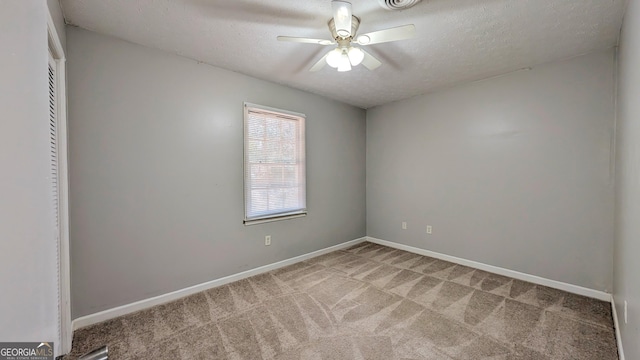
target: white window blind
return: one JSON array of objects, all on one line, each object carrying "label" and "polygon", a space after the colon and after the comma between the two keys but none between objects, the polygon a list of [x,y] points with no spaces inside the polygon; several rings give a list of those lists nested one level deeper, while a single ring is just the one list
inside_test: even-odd
[{"label": "white window blind", "polygon": [[305,143],[305,119],[304,115],[257,105],[245,103],[244,116],[244,172],[245,224],[270,219],[276,219],[302,215],[306,214]]}]

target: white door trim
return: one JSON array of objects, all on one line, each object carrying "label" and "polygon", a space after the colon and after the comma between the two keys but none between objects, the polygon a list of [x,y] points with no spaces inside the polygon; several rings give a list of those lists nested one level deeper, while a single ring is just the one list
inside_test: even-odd
[{"label": "white door trim", "polygon": [[625,360],[625,357],[623,347],[621,334],[620,329],[620,324],[617,312],[615,300],[612,294],[611,299],[612,313],[617,344],[618,350],[619,360]]},{"label": "white door trim", "polygon": [[51,15],[48,11],[47,29],[48,35],[48,48],[55,62],[57,78],[56,84],[57,100],[57,130],[59,187],[59,233],[57,246],[58,250],[58,292],[59,329],[55,352],[59,354],[67,354],[71,349],[73,332],[71,320],[70,295],[70,271],[68,205],[68,173],[67,134],[67,104],[66,81],[66,56]]}]

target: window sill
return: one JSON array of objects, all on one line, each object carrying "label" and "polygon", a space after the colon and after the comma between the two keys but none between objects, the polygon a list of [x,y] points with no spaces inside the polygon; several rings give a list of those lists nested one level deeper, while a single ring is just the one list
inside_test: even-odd
[{"label": "window sill", "polygon": [[306,217],[307,213],[303,212],[301,213],[287,214],[271,217],[257,219],[249,220],[244,220],[244,225],[247,226],[260,224],[278,221],[291,219],[303,217]]}]

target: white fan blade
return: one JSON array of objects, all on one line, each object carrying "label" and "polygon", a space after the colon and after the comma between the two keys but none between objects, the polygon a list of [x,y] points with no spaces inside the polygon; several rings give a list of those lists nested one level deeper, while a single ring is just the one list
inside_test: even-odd
[{"label": "white fan blade", "polygon": [[363,50],[362,50],[364,54],[364,58],[361,64],[367,68],[368,69],[372,71],[376,69],[383,64],[379,61],[379,60],[369,53]]},{"label": "white fan blade", "polygon": [[304,38],[300,37],[280,36],[278,36],[277,39],[279,41],[295,42],[302,43],[306,43],[322,45],[330,45],[335,44],[335,42],[330,40],[320,39]]},{"label": "white fan blade", "polygon": [[314,72],[316,72],[322,69],[327,63],[326,64],[326,59],[329,54],[330,53],[327,53],[317,62],[309,69],[309,71]]},{"label": "white fan blade", "polygon": [[415,26],[411,24],[383,30],[381,30],[364,34],[358,36],[356,42],[361,45],[368,45],[381,43],[401,40],[408,39],[413,37],[415,33]]}]

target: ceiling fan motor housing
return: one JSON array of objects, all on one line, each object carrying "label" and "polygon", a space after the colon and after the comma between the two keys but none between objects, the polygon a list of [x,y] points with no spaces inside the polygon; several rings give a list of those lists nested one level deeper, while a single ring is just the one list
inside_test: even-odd
[{"label": "ceiling fan motor housing", "polygon": [[403,10],[412,7],[421,1],[422,0],[378,0],[381,6],[382,7],[387,10]]},{"label": "ceiling fan motor housing", "polygon": [[[351,37],[353,37],[356,33],[359,27],[360,22],[360,18],[354,15],[352,15],[351,28],[352,26],[351,33]],[[332,35],[333,39],[338,40],[342,38],[342,37],[337,34],[335,23],[333,18],[331,18],[328,23],[328,26]]]}]

